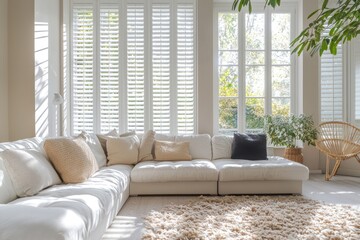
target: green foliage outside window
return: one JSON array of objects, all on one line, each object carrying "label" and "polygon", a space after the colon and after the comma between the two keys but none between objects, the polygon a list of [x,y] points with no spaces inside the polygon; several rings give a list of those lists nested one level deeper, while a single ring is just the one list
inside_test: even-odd
[{"label": "green foliage outside window", "polygon": [[[337,0],[335,6],[329,6],[331,5],[329,0],[323,0],[320,8],[312,12],[308,17],[311,21],[308,27],[307,27],[292,41],[291,45],[293,48],[293,53],[301,54],[304,50],[309,51],[311,55],[317,53],[321,56],[324,51],[329,50],[331,54],[336,55],[337,53],[337,46],[348,42],[357,37],[360,32],[360,0]],[[234,0],[232,8],[239,11],[244,7],[248,7],[250,13],[252,10],[251,0]],[[265,6],[271,6],[274,8],[281,5],[281,0],[265,0]],[[325,34],[326,27],[327,25],[330,30],[329,34]]]}]

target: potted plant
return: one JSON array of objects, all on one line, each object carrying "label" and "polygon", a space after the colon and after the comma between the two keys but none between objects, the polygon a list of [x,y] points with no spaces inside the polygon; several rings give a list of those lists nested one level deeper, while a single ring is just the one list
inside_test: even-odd
[{"label": "potted plant", "polygon": [[285,158],[298,162],[303,163],[302,149],[297,145],[299,140],[309,145],[315,145],[315,141],[317,137],[317,131],[314,125],[314,122],[311,116],[300,115],[298,116],[294,115],[288,116],[279,116],[265,115],[265,121],[264,130],[271,142],[275,146],[284,146],[286,147],[284,155]]}]

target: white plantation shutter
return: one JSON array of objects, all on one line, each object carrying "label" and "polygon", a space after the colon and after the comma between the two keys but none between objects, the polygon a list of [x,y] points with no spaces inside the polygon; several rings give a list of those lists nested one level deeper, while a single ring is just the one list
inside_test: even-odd
[{"label": "white plantation shutter", "polygon": [[134,130],[138,132],[144,132],[145,124],[145,52],[145,37],[144,14],[144,4],[128,4],[127,9],[127,103],[128,125],[128,130]]},{"label": "white plantation shutter", "polygon": [[178,5],[177,10],[177,103],[178,133],[183,134],[189,134],[194,132],[194,109],[195,105],[194,94],[195,62],[194,41],[194,9],[193,4],[187,4],[185,5]]},{"label": "white plantation shutter", "polygon": [[321,58],[321,96],[321,101],[320,99],[321,107],[321,121],[330,121],[343,120],[343,65],[342,61],[343,51],[342,46],[338,46],[338,51],[337,55],[333,55],[328,52],[324,52]]},{"label": "white plantation shutter", "polygon": [[174,133],[189,134],[195,132],[195,82],[196,78],[195,43],[196,36],[195,29],[195,1],[189,0],[179,0],[175,1],[165,0],[109,0],[103,1],[73,0],[72,9],[71,50],[71,81],[72,93],[70,97],[72,110],[70,118],[72,128],[71,135],[83,130],[93,132],[106,132],[113,129],[134,130],[140,133],[152,128],[159,133]]},{"label": "white plantation shutter", "polygon": [[100,76],[100,114],[101,132],[107,132],[115,128],[116,130],[119,126],[119,70],[120,72],[119,60],[119,8],[114,8],[102,7],[100,10],[100,70],[99,68]]},{"label": "white plantation shutter", "polygon": [[171,66],[170,45],[171,40],[170,35],[170,4],[154,4],[152,7],[152,76],[152,112],[153,130],[160,133],[170,133],[170,88]]},{"label": "white plantation shutter", "polygon": [[352,44],[353,60],[353,76],[355,95],[354,104],[354,111],[355,109],[354,117],[355,123],[359,125],[360,123],[360,38],[358,38],[353,40]]},{"label": "white plantation shutter", "polygon": [[80,6],[74,5],[73,10],[72,37],[72,115],[72,123],[73,133],[77,133],[82,130],[89,131],[93,131],[94,123],[93,119],[94,101],[93,95],[94,95],[94,48],[93,36],[94,32],[93,23],[93,10],[91,6]]}]

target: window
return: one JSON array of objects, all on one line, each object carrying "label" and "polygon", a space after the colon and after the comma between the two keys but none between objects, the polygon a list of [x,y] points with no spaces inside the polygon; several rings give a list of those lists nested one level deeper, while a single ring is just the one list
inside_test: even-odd
[{"label": "window", "polygon": [[286,116],[296,112],[295,105],[295,57],[291,56],[290,43],[295,31],[295,5],[284,4],[284,7],[275,10],[268,8],[264,9],[262,4],[254,6],[252,14],[230,12],[230,7],[216,6],[215,38],[216,46],[216,68],[215,79],[217,88],[216,92],[217,98],[215,103],[218,108],[215,112],[218,124],[215,128],[215,132],[230,134],[237,131],[257,132],[262,130],[264,122],[263,117],[267,114],[284,115]]},{"label": "window", "polygon": [[71,89],[70,100],[71,110],[70,115],[71,135],[83,130],[94,132],[106,132],[115,128],[121,131],[132,130],[143,132],[151,128],[160,133],[187,134],[196,132],[196,59],[196,31],[195,0],[168,1],[156,0],[151,1],[125,0],[94,1],[86,0],[74,0],[70,8],[71,24],[70,34],[71,56]]}]

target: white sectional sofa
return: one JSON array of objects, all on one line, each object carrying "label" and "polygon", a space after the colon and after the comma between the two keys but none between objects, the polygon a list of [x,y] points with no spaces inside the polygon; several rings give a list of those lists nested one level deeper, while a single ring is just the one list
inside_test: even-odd
[{"label": "white sectional sofa", "polygon": [[[174,141],[190,141],[190,150],[193,160],[189,161],[145,161],[134,165],[116,165],[103,167],[85,182],[78,184],[66,184],[54,185],[41,191],[33,196],[21,198],[17,197],[8,174],[3,164],[4,160],[0,159],[0,240],[28,239],[32,240],[51,239],[100,239],[103,234],[130,195],[161,195],[204,194],[208,195],[278,193],[301,194],[303,181],[308,179],[309,171],[306,166],[278,157],[269,157],[269,160],[257,161],[230,159],[232,137],[216,136],[212,138],[207,134],[187,136],[172,136],[156,135],[155,139]],[[14,142],[0,144],[0,152],[6,149],[21,149],[28,148],[42,150],[43,138],[33,138]]]}]

